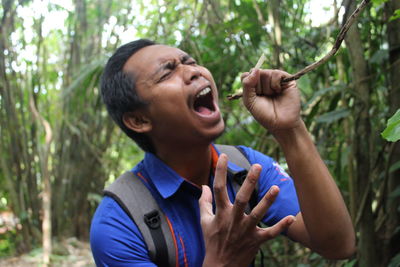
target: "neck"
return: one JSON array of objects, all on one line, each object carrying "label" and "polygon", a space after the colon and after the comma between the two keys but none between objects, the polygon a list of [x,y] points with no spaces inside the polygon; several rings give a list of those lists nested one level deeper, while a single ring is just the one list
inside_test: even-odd
[{"label": "neck", "polygon": [[209,177],[211,166],[211,150],[210,145],[195,146],[185,147],[180,147],[175,145],[174,147],[165,147],[161,146],[157,147],[157,156],[165,163],[174,170],[181,176],[187,180],[199,186],[209,183]]}]

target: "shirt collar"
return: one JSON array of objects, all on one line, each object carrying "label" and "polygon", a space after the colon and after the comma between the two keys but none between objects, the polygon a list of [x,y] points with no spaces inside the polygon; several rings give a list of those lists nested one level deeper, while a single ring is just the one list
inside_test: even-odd
[{"label": "shirt collar", "polygon": [[174,194],[185,180],[178,174],[155,155],[151,153],[146,152],[144,159],[144,164],[146,171],[151,178],[151,180],[163,198],[167,198]]},{"label": "shirt collar", "polygon": [[[182,184],[182,183],[186,182],[198,188],[198,186],[186,180],[177,173],[154,154],[147,152],[146,151],[144,159],[144,165],[145,169],[152,181],[156,188],[163,198],[167,198],[171,196],[176,193]],[[215,145],[211,145],[212,160],[213,174],[215,169],[220,153]],[[244,171],[244,169],[231,162],[228,161],[228,170],[234,173]]]}]

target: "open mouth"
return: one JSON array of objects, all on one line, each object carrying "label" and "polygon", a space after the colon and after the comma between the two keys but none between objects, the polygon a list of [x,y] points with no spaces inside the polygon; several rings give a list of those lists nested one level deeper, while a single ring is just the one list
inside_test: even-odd
[{"label": "open mouth", "polygon": [[212,94],[212,91],[210,87],[206,87],[198,93],[195,97],[194,105],[193,106],[195,111],[203,115],[208,115],[214,112],[215,111],[215,107]]}]

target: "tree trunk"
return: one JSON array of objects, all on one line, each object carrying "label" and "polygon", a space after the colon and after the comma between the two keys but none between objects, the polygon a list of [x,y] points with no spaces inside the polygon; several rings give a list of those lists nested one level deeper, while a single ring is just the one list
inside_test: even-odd
[{"label": "tree trunk", "polygon": [[[17,240],[17,252],[24,252],[30,249],[34,238],[40,237],[39,224],[39,199],[35,185],[37,166],[34,159],[36,148],[35,142],[31,142],[32,138],[35,134],[35,128],[28,131],[32,125],[29,111],[24,103],[26,95],[26,91],[16,81],[21,78],[10,66],[12,62],[16,62],[17,55],[10,41],[10,37],[17,24],[19,19],[16,13],[17,7],[15,1],[2,1],[2,13],[0,29],[0,51],[3,51],[0,56],[0,79],[1,123],[1,141],[0,148],[2,156],[1,163],[2,170],[7,187],[11,200],[11,208],[13,212],[19,219],[23,229],[16,229],[18,235],[23,236]],[[7,56],[4,54],[7,50]]]},{"label": "tree trunk", "polygon": [[273,58],[273,62],[274,66],[273,67],[278,69],[281,68],[282,63],[283,61],[281,57],[281,56],[282,34],[280,20],[279,12],[280,6],[280,0],[271,0],[268,4],[268,19],[269,23],[273,30],[273,35],[272,33],[274,45]]},{"label": "tree trunk", "polygon": [[38,111],[34,103],[32,96],[30,96],[30,107],[33,114],[38,123],[42,125],[44,129],[45,133],[45,143],[39,154],[40,158],[42,178],[43,183],[42,198],[42,212],[43,210],[42,229],[43,261],[44,266],[48,266],[50,262],[50,257],[52,250],[52,245],[51,240],[52,236],[51,211],[51,184],[49,168],[49,157],[50,147],[52,140],[52,131],[50,125],[47,120],[42,117]]},{"label": "tree trunk", "polygon": [[[390,76],[389,91],[390,116],[394,114],[400,107],[400,18],[387,23],[387,30],[389,49],[389,72]],[[398,253],[400,252],[400,231],[395,232],[396,228],[400,226],[400,218],[398,208],[400,205],[400,197],[394,198],[387,197],[385,210],[387,215],[386,230],[384,244],[386,244],[384,251],[383,262],[385,267],[392,258]],[[389,173],[387,188],[387,196],[400,186],[400,169]],[[400,142],[391,144],[392,148],[391,149],[392,152],[389,156],[389,167],[400,161]],[[389,17],[392,16],[395,10],[400,9],[400,0],[391,0],[386,3],[385,6],[386,19],[389,20]]]},{"label": "tree trunk", "polygon": [[[357,213],[355,220],[360,234],[359,237],[358,256],[359,266],[366,267],[372,267],[377,266],[377,259],[375,243],[374,219],[372,209],[372,196],[370,170],[370,136],[371,130],[369,114],[371,89],[367,79],[364,79],[369,76],[369,72],[367,62],[364,56],[364,48],[360,33],[355,22],[348,32],[345,41],[349,51],[353,74],[354,92],[356,95],[353,111],[354,121],[354,152],[356,163],[355,192],[356,203],[358,204]],[[356,1],[350,1],[349,5],[346,11],[345,17],[356,9]]]}]

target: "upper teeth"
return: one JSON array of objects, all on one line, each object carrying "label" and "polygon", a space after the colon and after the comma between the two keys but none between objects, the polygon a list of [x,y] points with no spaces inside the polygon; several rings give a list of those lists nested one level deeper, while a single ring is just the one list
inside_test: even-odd
[{"label": "upper teeth", "polygon": [[202,91],[201,91],[198,93],[196,97],[199,98],[197,97],[203,96],[209,93],[210,91],[211,93],[211,88],[209,87],[204,88]]}]

